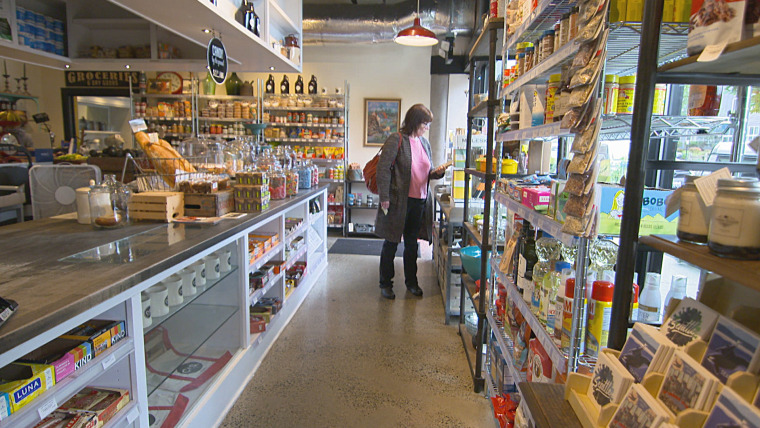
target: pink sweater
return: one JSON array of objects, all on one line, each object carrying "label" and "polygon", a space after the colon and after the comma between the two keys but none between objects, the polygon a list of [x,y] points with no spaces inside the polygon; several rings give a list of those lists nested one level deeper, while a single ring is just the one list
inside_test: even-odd
[{"label": "pink sweater", "polygon": [[420,199],[426,199],[427,195],[428,178],[431,166],[430,161],[419,137],[410,137],[410,142],[412,158],[411,176],[408,197]]}]

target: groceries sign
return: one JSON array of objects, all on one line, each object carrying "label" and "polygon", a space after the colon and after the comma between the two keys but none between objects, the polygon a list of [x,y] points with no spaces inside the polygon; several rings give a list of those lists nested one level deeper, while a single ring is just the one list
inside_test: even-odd
[{"label": "groceries sign", "polygon": [[214,37],[209,41],[207,52],[207,64],[208,70],[213,80],[218,84],[223,84],[226,79],[228,64],[226,50],[220,39]]},{"label": "groceries sign", "polygon": [[131,82],[135,88],[138,84],[139,72],[133,71],[65,71],[66,86],[74,87],[129,88]]}]

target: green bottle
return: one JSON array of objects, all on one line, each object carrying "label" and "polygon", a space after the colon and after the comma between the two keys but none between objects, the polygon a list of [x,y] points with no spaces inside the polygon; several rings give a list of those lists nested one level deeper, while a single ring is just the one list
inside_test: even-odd
[{"label": "green bottle", "polygon": [[204,81],[203,86],[204,94],[207,95],[215,95],[216,86],[216,82],[213,79],[210,72],[206,74],[208,75]]},{"label": "green bottle", "polygon": [[241,79],[237,75],[234,71],[231,76],[226,80],[225,84],[227,92],[227,95],[240,95],[240,88],[243,83]]}]

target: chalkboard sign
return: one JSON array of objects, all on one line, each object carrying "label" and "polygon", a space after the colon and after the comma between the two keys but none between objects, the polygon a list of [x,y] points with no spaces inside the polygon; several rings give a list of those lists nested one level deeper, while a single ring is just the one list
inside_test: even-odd
[{"label": "chalkboard sign", "polygon": [[207,55],[207,67],[212,78],[217,84],[222,84],[226,81],[228,66],[228,62],[225,47],[219,38],[212,38],[208,44]]}]

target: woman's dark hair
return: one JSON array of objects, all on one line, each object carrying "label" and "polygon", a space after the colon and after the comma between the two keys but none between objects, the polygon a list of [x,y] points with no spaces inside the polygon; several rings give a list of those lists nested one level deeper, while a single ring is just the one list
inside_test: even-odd
[{"label": "woman's dark hair", "polygon": [[410,135],[420,127],[423,123],[432,122],[434,118],[433,114],[424,104],[416,104],[409,108],[409,109],[406,113],[400,132],[406,135]]}]

